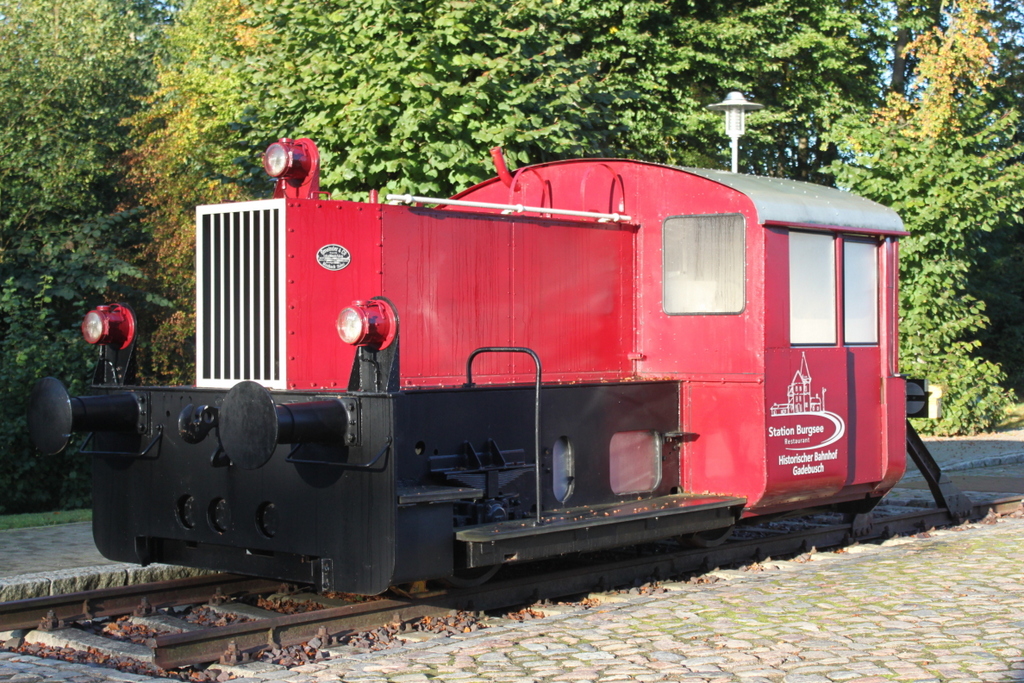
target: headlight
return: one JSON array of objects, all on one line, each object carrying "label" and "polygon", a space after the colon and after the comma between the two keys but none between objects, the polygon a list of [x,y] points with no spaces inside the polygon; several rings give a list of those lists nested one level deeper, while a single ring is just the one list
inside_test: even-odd
[{"label": "headlight", "polygon": [[364,307],[356,305],[348,307],[342,310],[337,319],[337,328],[340,338],[347,344],[357,345],[364,340],[369,331],[368,319]]},{"label": "headlight", "polygon": [[134,316],[128,307],[117,304],[99,305],[84,316],[81,326],[82,336],[88,343],[93,344],[111,345],[118,349],[124,349],[133,341],[135,332],[135,321]]},{"label": "headlight", "polygon": [[265,171],[273,178],[284,178],[298,180],[305,178],[310,172],[312,164],[311,152],[302,140],[294,140],[283,138],[268,146],[264,153],[263,164]]},{"label": "headlight", "polygon": [[99,343],[106,333],[108,328],[106,316],[96,310],[92,310],[86,314],[82,322],[81,328],[83,337],[88,343],[93,344]]},{"label": "headlight", "polygon": [[268,175],[274,178],[282,176],[288,169],[290,162],[290,155],[289,151],[282,142],[274,142],[266,150],[264,154],[263,163],[264,168]]},{"label": "headlight", "polygon": [[319,196],[319,176],[320,162],[319,152],[314,141],[307,138],[295,139],[282,138],[266,147],[263,157],[263,165],[267,174],[275,180],[274,198],[315,199]]},{"label": "headlight", "polygon": [[355,301],[340,312],[336,322],[337,331],[343,342],[357,346],[369,346],[377,350],[387,348],[393,341],[397,333],[398,320],[393,308],[384,299],[374,299],[367,301]]}]

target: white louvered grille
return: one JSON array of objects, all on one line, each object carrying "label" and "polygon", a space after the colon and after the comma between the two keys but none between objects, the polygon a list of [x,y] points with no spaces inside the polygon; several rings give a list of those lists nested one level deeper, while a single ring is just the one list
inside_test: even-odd
[{"label": "white louvered grille", "polygon": [[285,260],[285,203],[283,199],[197,207],[196,281],[197,327],[197,386],[228,387],[242,380],[254,380],[270,388],[285,388]]}]

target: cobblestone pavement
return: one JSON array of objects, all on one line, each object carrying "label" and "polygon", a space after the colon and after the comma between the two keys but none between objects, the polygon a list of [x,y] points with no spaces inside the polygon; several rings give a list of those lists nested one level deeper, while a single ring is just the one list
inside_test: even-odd
[{"label": "cobblestone pavement", "polygon": [[[427,641],[389,652],[356,654],[292,670],[234,671],[244,682],[316,683],[322,681],[414,683],[433,680],[463,683],[526,683],[641,681],[780,683],[882,683],[886,681],[945,682],[1024,681],[1024,519],[1004,519],[995,524],[978,524],[931,534],[927,538],[893,539],[884,544],[856,546],[839,553],[818,553],[798,560],[762,563],[760,571],[716,571],[719,582],[701,585],[673,584],[669,593],[605,603],[594,608],[450,638]],[[145,677],[0,653],[0,680],[15,683],[91,683],[102,680],[147,681]]]},{"label": "cobblestone pavement", "polygon": [[[339,652],[330,662],[294,669],[236,669],[241,682],[317,683],[324,681],[411,683],[432,680],[472,683],[659,681],[741,681],[745,683],[880,683],[884,681],[1024,681],[1024,521],[1009,519],[994,525],[974,525],[922,539],[895,539],[883,545],[856,546],[843,553],[818,553],[808,562],[766,562],[760,572],[715,571],[719,583],[671,586],[671,592],[651,597],[609,597],[596,608],[490,629],[463,637],[437,639],[382,653]],[[111,586],[131,579],[117,576],[133,570],[113,567],[94,550],[88,523],[39,529],[0,532],[0,585],[21,578],[60,583],[60,576],[83,566],[112,573]],[[953,474],[1024,478],[1024,430],[964,439],[927,439],[936,461]],[[0,683],[83,683],[165,680],[0,651]],[[889,496],[897,501],[927,499],[927,492],[903,488]],[[920,477],[909,465],[908,482]],[[979,493],[974,500],[1000,496]],[[32,570],[32,577],[15,576]]]},{"label": "cobblestone pavement", "polygon": [[[971,491],[965,478],[979,477],[990,479],[990,484],[999,478],[1024,480],[1024,430],[1009,430],[978,435],[971,437],[925,437],[925,442],[937,463],[956,482],[960,482],[963,490],[973,502],[978,503],[1012,496],[1012,491],[1019,490],[1019,484],[1005,487],[1005,493],[997,493],[998,485],[983,491]],[[907,471],[901,483],[886,496],[885,502],[903,504],[933,506],[933,501],[924,484],[922,476],[908,456]]]},{"label": "cobblestone pavement", "polygon": [[[992,465],[995,458],[1004,458],[1011,461],[1024,462],[1024,429],[993,432],[967,437],[923,437],[926,444],[938,463],[945,469],[953,468],[970,469],[971,463]],[[912,464],[908,464],[908,474],[914,477],[917,473]]]},{"label": "cobblestone pavement", "polygon": [[0,601],[5,601],[102,588],[195,575],[206,573],[199,570],[156,564],[143,568],[138,565],[113,562],[103,557],[96,548],[93,540],[91,523],[86,522],[52,526],[0,531]]},{"label": "cobblestone pavement", "polygon": [[87,566],[96,566],[114,563],[101,556],[94,544],[91,522],[84,522],[43,527],[0,531],[0,576],[9,576]]}]

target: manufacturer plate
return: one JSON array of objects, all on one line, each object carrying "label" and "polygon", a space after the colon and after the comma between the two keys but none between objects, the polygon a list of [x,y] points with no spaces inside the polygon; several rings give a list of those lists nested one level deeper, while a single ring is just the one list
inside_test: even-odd
[{"label": "manufacturer plate", "polygon": [[332,271],[338,271],[347,267],[351,261],[351,253],[344,247],[337,244],[329,244],[321,247],[317,252],[316,259],[319,264],[326,269]]}]

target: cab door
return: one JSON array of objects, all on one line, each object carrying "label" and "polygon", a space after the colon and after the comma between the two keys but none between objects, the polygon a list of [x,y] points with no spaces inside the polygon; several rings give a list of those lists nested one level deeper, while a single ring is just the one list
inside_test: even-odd
[{"label": "cab door", "polygon": [[885,409],[884,383],[888,373],[880,322],[880,311],[886,308],[881,289],[886,261],[881,240],[875,238],[840,235],[839,242],[842,257],[841,270],[843,293],[841,300],[840,333],[846,357],[849,399],[849,432],[848,439],[849,459],[847,485],[881,481],[884,457]]},{"label": "cab door", "polygon": [[882,480],[882,372],[885,365],[879,337],[881,239],[826,230],[819,231],[790,229],[788,233],[788,345],[769,349],[766,366],[766,418],[768,494],[762,504],[779,504],[831,496],[850,485]]}]

